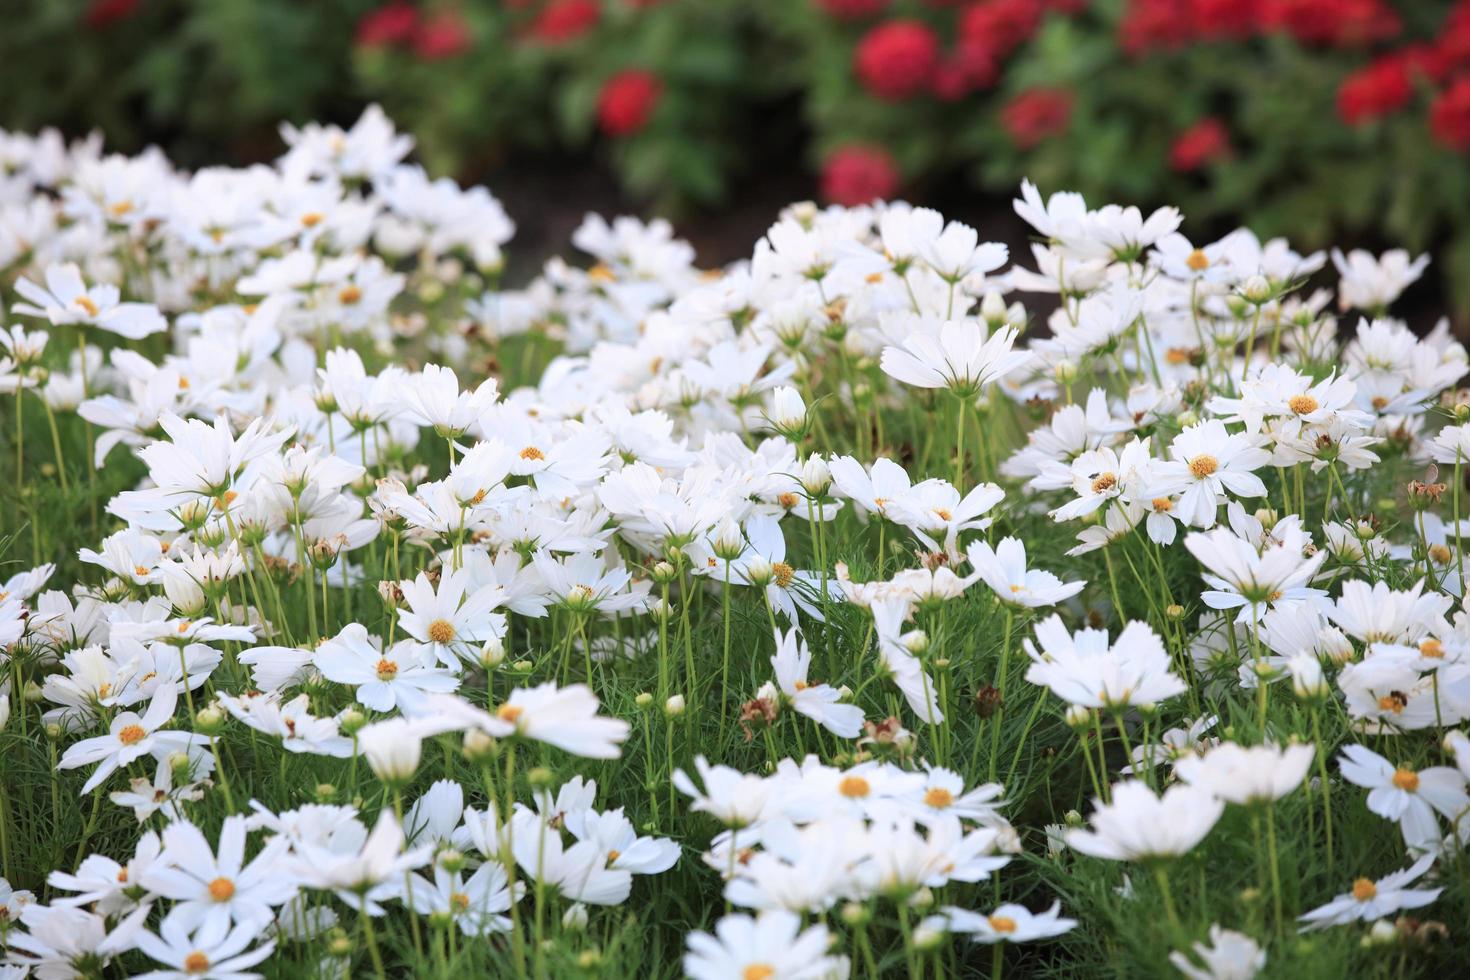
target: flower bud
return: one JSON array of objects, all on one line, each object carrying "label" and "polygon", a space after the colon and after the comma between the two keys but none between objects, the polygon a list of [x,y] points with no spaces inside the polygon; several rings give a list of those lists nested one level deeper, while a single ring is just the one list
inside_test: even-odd
[{"label": "flower bud", "polygon": [[675,567],[669,561],[660,561],[653,566],[650,572],[651,580],[658,585],[666,585],[673,581],[678,573]]},{"label": "flower bud", "polygon": [[527,782],[535,789],[548,789],[556,783],[555,774],[548,767],[538,766],[529,770],[527,774]]},{"label": "flower bud", "polygon": [[671,718],[677,717],[683,714],[686,709],[686,698],[681,694],[676,694],[669,697],[666,702],[664,708],[665,715]]},{"label": "flower bud", "polygon": [[314,788],[313,794],[316,802],[320,804],[326,804],[331,802],[335,799],[337,792],[335,785],[328,783],[319,783]]},{"label": "flower bud", "polygon": [[223,726],[225,719],[225,712],[217,707],[209,706],[199,710],[195,716],[194,723],[195,730],[207,735],[217,734]]},{"label": "flower bud", "polygon": [[463,870],[466,864],[465,854],[456,849],[450,848],[441,852],[437,858],[437,862],[441,868],[452,874]]},{"label": "flower bud", "polygon": [[809,495],[816,497],[823,495],[831,485],[832,479],[828,463],[818,454],[811,454],[802,465],[799,481]]},{"label": "flower bud", "polygon": [[349,708],[338,717],[340,730],[350,736],[360,730],[367,722],[366,716],[360,711],[354,708]]},{"label": "flower bud", "polygon": [[480,665],[487,670],[493,669],[503,662],[506,654],[504,643],[500,637],[493,637],[484,643],[481,649],[479,659]]},{"label": "flower bud", "polygon": [[1240,291],[1241,295],[1247,302],[1258,306],[1270,301],[1274,296],[1274,289],[1271,283],[1265,276],[1257,274],[1249,277],[1241,284]]},{"label": "flower bud", "polygon": [[856,927],[864,925],[871,920],[871,912],[865,904],[849,901],[841,907],[839,915],[844,924],[852,927]]},{"label": "flower bud", "polygon": [[564,913],[562,919],[562,925],[564,929],[575,932],[581,932],[585,930],[588,924],[589,918],[588,910],[585,904],[578,902],[571,905]]},{"label": "flower bud", "polygon": [[1065,721],[1067,725],[1075,730],[1082,731],[1092,726],[1092,712],[1086,707],[1079,705],[1070,705],[1065,714]]},{"label": "flower bud", "polygon": [[716,557],[727,562],[737,558],[744,552],[744,539],[739,526],[736,522],[727,516],[721,519],[711,536],[711,546]]},{"label": "flower bud", "polygon": [[1074,383],[1078,376],[1078,365],[1074,362],[1067,359],[1057,362],[1053,370],[1056,381],[1065,387]]},{"label": "flower bud", "polygon": [[496,753],[496,743],[493,737],[482,730],[473,728],[466,731],[463,737],[462,753],[467,760],[474,761],[482,761],[493,757]]},{"label": "flower bud", "polygon": [[654,704],[654,694],[645,691],[638,694],[635,698],[635,704],[638,708],[646,710]]}]

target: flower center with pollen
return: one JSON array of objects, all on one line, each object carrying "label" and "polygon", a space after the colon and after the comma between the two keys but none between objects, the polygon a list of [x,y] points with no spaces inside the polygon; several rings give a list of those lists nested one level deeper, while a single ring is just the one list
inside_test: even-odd
[{"label": "flower center with pollen", "polygon": [[1116,475],[1110,472],[1105,472],[1094,479],[1091,485],[1091,489],[1094,494],[1100,494],[1108,491],[1116,486],[1118,482]]},{"label": "flower center with pollen", "polygon": [[361,301],[362,297],[362,290],[358,287],[354,285],[347,285],[340,290],[338,297],[339,302],[343,305],[354,305]]},{"label": "flower center with pollen", "polygon": [[991,915],[988,920],[991,927],[995,932],[1007,934],[1015,932],[1017,928],[1017,924],[1013,918],[997,915]]},{"label": "flower center with pollen", "polygon": [[1219,468],[1218,460],[1214,456],[1207,454],[1202,454],[1189,459],[1188,466],[1191,473],[1197,478],[1203,479],[1214,474]]},{"label": "flower center with pollen", "polygon": [[621,855],[620,851],[616,849],[609,849],[607,856],[607,862],[609,866],[615,863]]},{"label": "flower center with pollen", "polygon": [[771,980],[776,974],[776,969],[771,965],[763,963],[756,963],[745,967],[742,973],[742,980]]},{"label": "flower center with pollen", "polygon": [[75,305],[79,306],[90,316],[97,316],[99,312],[99,308],[94,300],[87,295],[77,296],[74,301]]},{"label": "flower center with pollen", "polygon": [[1291,397],[1288,401],[1288,406],[1296,415],[1306,415],[1317,411],[1320,406],[1317,400],[1309,394],[1301,394]]},{"label": "flower center with pollen", "polygon": [[376,666],[376,675],[379,681],[392,681],[400,670],[396,662],[384,658],[379,660]]},{"label": "flower center with pollen", "polygon": [[145,729],[139,725],[135,724],[130,724],[121,728],[117,734],[118,740],[124,745],[134,745],[143,739],[147,734]]},{"label": "flower center with pollen", "polygon": [[183,959],[182,965],[185,973],[194,975],[206,973],[210,969],[211,963],[207,955],[199,951],[193,951]]},{"label": "flower center with pollen", "polygon": [[925,793],[924,802],[927,806],[940,809],[949,807],[953,803],[954,797],[950,791],[942,787],[932,787]]},{"label": "flower center with pollen", "polygon": [[535,446],[527,446],[520,451],[519,455],[521,459],[531,461],[540,461],[546,458],[544,452]]},{"label": "flower center with pollen", "polygon": [[1420,783],[1420,776],[1412,770],[1406,769],[1397,769],[1392,778],[1392,783],[1396,788],[1408,792],[1416,792]]},{"label": "flower center with pollen", "polygon": [[456,632],[452,623],[444,619],[435,619],[428,626],[427,633],[431,641],[441,644],[447,644],[455,640]]},{"label": "flower center with pollen", "polygon": [[523,707],[512,704],[503,704],[496,710],[497,717],[503,721],[510,723],[515,723],[523,713]]},{"label": "flower center with pollen", "polygon": [[464,912],[469,908],[470,902],[470,898],[466,893],[454,892],[449,897],[449,901],[452,908],[457,912]]},{"label": "flower center with pollen", "polygon": [[849,775],[842,779],[838,787],[839,792],[846,797],[854,799],[860,799],[869,795],[871,788],[869,782],[861,776]]},{"label": "flower center with pollen", "polygon": [[235,895],[236,887],[231,879],[224,877],[218,877],[209,882],[208,889],[211,898],[217,902],[227,902]]},{"label": "flower center with pollen", "polygon": [[1366,902],[1376,897],[1377,891],[1376,885],[1372,880],[1365,878],[1359,878],[1354,881],[1351,892],[1354,899],[1360,902]]},{"label": "flower center with pollen", "polygon": [[1167,497],[1154,498],[1151,502],[1151,506],[1155,513],[1165,514],[1171,512],[1173,508],[1173,502]]},{"label": "flower center with pollen", "polygon": [[1442,565],[1447,564],[1453,556],[1451,549],[1445,545],[1441,544],[1435,544],[1428,547],[1428,557],[1437,564]]},{"label": "flower center with pollen", "polygon": [[1202,249],[1195,248],[1186,258],[1185,263],[1188,268],[1196,272],[1201,272],[1208,268],[1210,263],[1208,257]]},{"label": "flower center with pollen", "polygon": [[791,565],[784,562],[772,562],[773,582],[780,588],[787,588],[791,583],[794,577],[795,572]]}]

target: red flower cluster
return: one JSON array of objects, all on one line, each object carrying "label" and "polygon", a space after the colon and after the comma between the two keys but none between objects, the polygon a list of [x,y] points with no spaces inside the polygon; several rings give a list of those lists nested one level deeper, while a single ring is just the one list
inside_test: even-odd
[{"label": "red flower cluster", "polygon": [[597,109],[597,116],[600,128],[609,136],[620,137],[636,133],[646,126],[662,95],[663,83],[657,75],[643,69],[628,69],[615,74],[605,82],[599,94]]},{"label": "red flower cluster", "polygon": [[1177,136],[1170,149],[1170,166],[1179,173],[1196,171],[1209,164],[1228,157],[1232,151],[1229,132],[1223,121],[1215,117],[1208,117],[1200,120]]},{"label": "red flower cluster", "polygon": [[530,25],[529,33],[539,41],[552,44],[568,42],[582,36],[598,24],[601,16],[601,8],[597,0],[550,0],[541,9]]},{"label": "red flower cluster", "polygon": [[1358,125],[1394,114],[1408,107],[1413,101],[1416,85],[1424,83],[1439,89],[1429,109],[1429,129],[1437,141],[1448,148],[1470,153],[1470,44],[1470,0],[1461,0],[1450,12],[1433,43],[1408,45],[1384,54],[1346,78],[1339,89],[1337,99],[1338,114],[1348,125]]},{"label": "red flower cluster", "polygon": [[1406,106],[1411,100],[1413,91],[1408,59],[1398,55],[1385,55],[1350,75],[1340,86],[1337,96],[1337,107],[1339,115],[1347,124],[1356,126],[1396,112]]},{"label": "red flower cluster", "polygon": [[441,61],[467,52],[473,44],[469,29],[459,12],[449,7],[424,18],[417,7],[401,0],[394,0],[362,16],[358,24],[355,39],[358,46],[367,48],[408,47],[423,61]]},{"label": "red flower cluster", "polygon": [[1120,31],[1120,42],[1126,51],[1135,56],[1154,50],[1177,50],[1192,43],[1243,39],[1275,32],[1285,32],[1304,44],[1344,47],[1361,46],[1395,36],[1402,26],[1397,13],[1385,0],[1130,0]]},{"label": "red flower cluster", "polygon": [[861,40],[854,51],[854,66],[859,79],[867,90],[880,99],[898,101],[916,95],[929,87],[938,63],[939,41],[934,31],[924,23],[914,20],[892,20],[873,28]]},{"label": "red flower cluster", "polygon": [[1064,89],[1037,87],[1021,92],[1000,111],[1001,121],[1014,143],[1021,149],[1029,149],[1050,137],[1064,132],[1069,125],[1073,99],[1072,94]]},{"label": "red flower cluster", "polygon": [[1470,77],[1461,77],[1436,97],[1430,108],[1430,130],[1436,140],[1446,147],[1462,153],[1470,153]]},{"label": "red flower cluster", "polygon": [[99,30],[130,17],[137,13],[141,5],[141,0],[92,0],[83,16],[83,23],[90,29]]},{"label": "red flower cluster", "polygon": [[848,145],[835,150],[826,157],[821,176],[821,194],[827,201],[849,207],[867,204],[875,200],[891,198],[898,189],[899,175],[891,156],[882,148],[864,145]]}]

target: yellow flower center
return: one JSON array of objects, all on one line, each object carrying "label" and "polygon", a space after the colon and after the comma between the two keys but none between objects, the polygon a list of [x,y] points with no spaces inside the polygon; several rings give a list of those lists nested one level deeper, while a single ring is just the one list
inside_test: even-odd
[{"label": "yellow flower center", "polygon": [[1359,878],[1354,881],[1352,888],[1352,895],[1354,899],[1360,902],[1366,902],[1376,897],[1377,891],[1376,885],[1372,880],[1365,878]]},{"label": "yellow flower center", "polygon": [[458,912],[464,912],[469,908],[470,902],[470,898],[467,894],[459,892],[453,892],[449,897],[449,902],[452,908]]},{"label": "yellow flower center", "polygon": [[1188,256],[1185,261],[1186,266],[1193,271],[1198,272],[1203,271],[1210,266],[1209,260],[1205,252],[1201,249],[1195,248]]},{"label": "yellow flower center", "polygon": [[780,588],[785,588],[790,585],[794,577],[795,572],[791,565],[784,562],[774,562],[772,565],[773,579],[774,583]]},{"label": "yellow flower center", "polygon": [[932,787],[925,793],[924,802],[928,806],[941,809],[951,806],[954,800],[953,794],[947,789],[940,787]]},{"label": "yellow flower center", "polygon": [[379,660],[376,666],[376,675],[379,680],[386,682],[391,681],[396,678],[399,668],[396,662],[384,658]]},{"label": "yellow flower center", "polygon": [[843,778],[839,784],[838,789],[841,794],[849,798],[858,799],[868,796],[871,790],[869,782],[861,776],[850,775]]},{"label": "yellow flower center", "polygon": [[603,263],[598,263],[588,270],[588,277],[595,282],[610,283],[616,281],[616,275],[610,267]]},{"label": "yellow flower center", "polygon": [[447,644],[455,640],[456,632],[454,626],[448,621],[444,619],[436,619],[431,622],[427,629],[428,636],[434,643]]},{"label": "yellow flower center", "polygon": [[544,452],[535,446],[527,446],[520,451],[519,455],[521,459],[532,461],[540,461],[546,458]]},{"label": "yellow flower center", "polygon": [[503,704],[497,710],[497,717],[506,722],[511,723],[517,722],[524,710],[522,706],[511,704]]},{"label": "yellow flower center", "polygon": [[1202,479],[1214,474],[1219,468],[1218,460],[1214,456],[1207,454],[1201,454],[1189,460],[1188,467],[1191,473],[1197,478]]},{"label": "yellow flower center", "polygon": [[225,877],[218,877],[209,882],[208,889],[211,898],[217,902],[227,902],[235,895],[236,887],[230,879]]},{"label": "yellow flower center", "polygon": [[745,967],[742,973],[742,980],[769,980],[776,975],[776,969],[771,965],[764,963],[756,963]]},{"label": "yellow flower center", "polygon": [[339,302],[343,305],[354,305],[361,301],[362,297],[362,292],[361,288],[355,285],[347,285],[340,290],[338,296]]},{"label": "yellow flower center", "polygon": [[1171,500],[1165,496],[1158,498],[1154,498],[1151,502],[1152,509],[1157,513],[1163,514],[1171,512],[1174,506]]},{"label": "yellow flower center", "polygon": [[83,295],[77,297],[74,301],[75,305],[79,306],[90,316],[97,316],[99,312],[99,308],[95,302],[89,296]]},{"label": "yellow flower center", "polygon": [[935,515],[944,521],[948,521],[952,520],[952,513],[950,510],[943,508],[936,508],[934,511]]},{"label": "yellow flower center", "polygon": [[1453,556],[1451,549],[1447,546],[1443,544],[1434,544],[1429,547],[1428,554],[1432,561],[1441,565],[1447,564]]},{"label": "yellow flower center", "polygon": [[325,217],[321,212],[313,211],[305,214],[301,216],[301,224],[305,227],[309,228],[314,227],[323,221]]},{"label": "yellow flower center", "polygon": [[1438,659],[1444,657],[1444,649],[1442,644],[1439,640],[1432,638],[1428,638],[1419,643],[1419,650],[1422,656]]},{"label": "yellow flower center", "polygon": [[132,211],[134,207],[133,203],[129,200],[123,200],[114,203],[108,207],[108,211],[113,217],[120,218],[126,215]]},{"label": "yellow flower center", "polygon": [[1114,473],[1107,472],[1100,475],[1094,479],[1091,485],[1091,489],[1094,494],[1099,494],[1107,492],[1116,486],[1118,482],[1117,477]]},{"label": "yellow flower center", "polygon": [[1420,777],[1415,771],[1401,768],[1396,770],[1392,778],[1392,782],[1395,787],[1406,792],[1416,792],[1420,783]]},{"label": "yellow flower center", "polygon": [[1318,410],[1319,404],[1315,398],[1308,394],[1300,394],[1289,399],[1288,406],[1294,414],[1303,415],[1310,414]]},{"label": "yellow flower center", "polygon": [[992,915],[988,920],[992,929],[997,932],[1007,934],[1015,932],[1017,927],[1015,920],[1006,916]]},{"label": "yellow flower center", "polygon": [[786,492],[778,495],[777,500],[778,504],[784,508],[789,510],[797,506],[799,499],[795,493]]},{"label": "yellow flower center", "polygon": [[194,951],[187,955],[183,961],[183,968],[186,973],[195,975],[205,973],[210,969],[211,963],[207,955],[199,951]]},{"label": "yellow flower center", "polygon": [[124,745],[133,745],[142,740],[147,734],[144,728],[137,724],[129,724],[120,729],[117,735],[118,740]]},{"label": "yellow flower center", "polygon": [[607,864],[610,866],[618,860],[622,853],[617,849],[609,849],[607,856]]}]

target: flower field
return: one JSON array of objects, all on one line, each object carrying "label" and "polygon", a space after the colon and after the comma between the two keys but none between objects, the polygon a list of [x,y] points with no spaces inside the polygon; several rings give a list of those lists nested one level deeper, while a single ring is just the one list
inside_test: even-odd
[{"label": "flower field", "polygon": [[[1470,612],[1463,604],[1470,456],[1470,356],[1445,323],[1415,333],[1391,309],[1430,261],[1402,250],[1302,252],[1244,229],[1204,242],[1172,207],[1148,213],[1022,182],[1013,209],[1035,244],[1017,256],[979,230],[905,204],[788,206],[740,263],[707,270],[667,222],[587,216],[567,251],[521,289],[500,281],[518,206],[407,163],[415,143],[374,106],[353,127],[286,125],[274,164],[183,171],[158,152],[110,155],[100,141],[0,133],[0,470],[0,977],[612,977],[780,980],[853,977],[1443,977],[1470,954]],[[629,75],[600,111],[630,129],[659,80]]]}]

